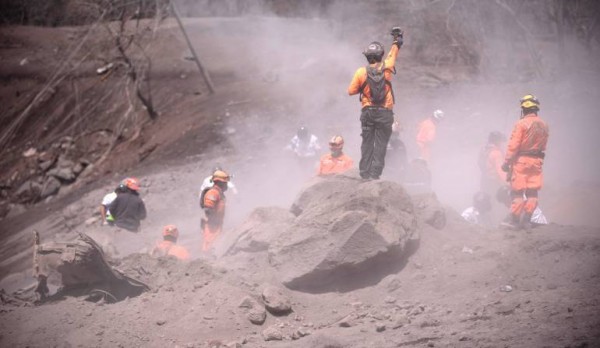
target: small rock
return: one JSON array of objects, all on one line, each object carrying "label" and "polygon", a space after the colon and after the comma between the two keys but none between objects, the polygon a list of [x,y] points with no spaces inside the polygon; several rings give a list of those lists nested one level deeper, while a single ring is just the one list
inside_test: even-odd
[{"label": "small rock", "polygon": [[382,332],[386,330],[386,325],[381,323],[377,323],[379,324],[376,324],[376,332]]},{"label": "small rock", "polygon": [[410,324],[410,320],[408,316],[404,315],[399,315],[401,316],[396,317],[392,326],[392,329],[397,329],[407,325]]},{"label": "small rock", "polygon": [[396,298],[395,298],[391,296],[387,296],[384,300],[384,302],[388,304],[392,304],[396,302]]},{"label": "small rock", "polygon": [[273,327],[269,327],[262,332],[263,339],[266,341],[281,340],[283,339],[283,336],[281,332],[277,329]]},{"label": "small rock", "polygon": [[50,176],[45,181],[41,191],[40,198],[44,199],[45,198],[56,194],[60,190],[61,184],[59,180],[55,178]]},{"label": "small rock", "polygon": [[[246,308],[250,309],[255,307],[257,305],[257,301],[250,297],[251,296],[246,296],[240,303],[238,306],[240,308]],[[201,284],[200,287],[202,286]]]},{"label": "small rock", "polygon": [[290,301],[288,297],[284,295],[283,290],[279,288],[272,286],[267,286],[263,291],[262,296],[266,308],[272,313],[277,315],[281,314],[285,314],[289,313],[292,309]]},{"label": "small rock", "polygon": [[505,292],[510,292],[514,289],[509,285],[505,285],[501,287],[500,286],[500,291]]},{"label": "small rock", "polygon": [[253,308],[248,312],[247,317],[251,323],[257,325],[261,325],[265,322],[266,318],[266,310],[263,308]]},{"label": "small rock", "polygon": [[349,327],[353,326],[355,318],[353,315],[348,315],[342,319],[338,322],[338,325],[341,327]]},{"label": "small rock", "polygon": [[27,150],[23,152],[23,156],[27,158],[30,157],[31,157],[37,154],[37,150],[34,148],[32,147]]},{"label": "small rock", "polygon": [[166,324],[166,320],[162,319],[160,319],[156,321],[156,323],[158,326],[162,326],[162,325]]}]

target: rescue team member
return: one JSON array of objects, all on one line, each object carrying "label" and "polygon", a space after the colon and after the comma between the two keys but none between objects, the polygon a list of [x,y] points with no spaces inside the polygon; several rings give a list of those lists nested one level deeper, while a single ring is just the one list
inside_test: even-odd
[{"label": "rescue team member", "polygon": [[153,250],[152,249],[151,255],[155,257],[168,256],[173,256],[179,260],[184,261],[191,259],[188,250],[184,247],[180,246],[176,244],[179,236],[179,232],[178,228],[174,225],[167,225],[163,227],[162,236],[163,234],[163,240],[157,243]]},{"label": "rescue team member", "polygon": [[127,189],[121,182],[114,191],[107,194],[103,197],[100,207],[101,221],[101,225],[114,225],[114,218],[108,209],[108,205],[113,202],[116,198],[118,194],[123,192]]},{"label": "rescue team member", "polygon": [[[348,88],[348,95],[359,95],[362,108],[360,119],[362,131],[361,158],[359,164],[360,176],[364,179],[379,179],[385,165],[385,157],[389,139],[392,133],[394,97],[391,83],[392,75],[396,73],[395,62],[403,40],[402,32],[395,28],[392,32],[394,40],[389,53],[383,62],[384,48],[382,44],[375,41],[371,43],[363,53],[368,61],[368,65],[357,69]],[[399,31],[394,35],[394,30]]]},{"label": "rescue team member", "polygon": [[479,165],[481,172],[481,178],[480,187],[481,191],[493,196],[497,194],[498,189],[506,184],[506,174],[502,169],[502,165],[504,161],[504,155],[502,150],[502,146],[506,140],[506,136],[500,132],[494,131],[489,134],[487,143],[480,153],[479,158]]},{"label": "rescue team member", "polygon": [[289,143],[285,149],[293,151],[299,158],[314,158],[317,154],[321,147],[316,136],[310,133],[306,127],[302,126],[297,130],[297,134],[293,136]]},{"label": "rescue team member", "polygon": [[[218,170],[221,171],[223,170],[221,166],[220,165],[216,165],[210,175],[203,180],[200,190],[199,197],[200,199],[203,191],[208,188],[212,187],[214,184],[212,181],[212,173],[213,173]],[[230,180],[227,185],[229,190],[231,190],[234,194],[238,193],[237,189],[234,183]]]},{"label": "rescue team member", "polygon": [[336,135],[330,140],[329,144],[331,152],[322,156],[319,163],[318,175],[323,176],[343,173],[353,167],[353,161],[350,157],[343,153],[344,140],[342,136]]},{"label": "rescue team member", "polygon": [[212,179],[214,184],[213,187],[204,192],[201,202],[201,207],[204,209],[205,217],[202,221],[203,235],[203,240],[202,251],[209,251],[214,242],[221,233],[224,219],[226,199],[224,193],[227,189],[227,184],[229,181],[229,176],[225,171],[218,170],[213,173]]},{"label": "rescue team member", "polygon": [[140,227],[140,221],[146,218],[147,213],[144,202],[139,195],[140,186],[138,178],[128,177],[122,183],[125,188],[123,192],[118,194],[112,203],[109,204],[108,209],[114,218],[116,226],[133,232],[138,232]]},{"label": "rescue team member", "polygon": [[514,126],[508,145],[504,163],[501,168],[508,173],[510,180],[512,201],[510,211],[510,219],[503,224],[508,227],[514,229],[521,228],[529,228],[532,215],[538,204],[538,191],[543,187],[543,176],[542,169],[549,132],[548,126],[538,115],[540,103],[535,96],[528,94],[521,99],[521,118]]},{"label": "rescue team member", "polygon": [[431,146],[434,141],[436,137],[436,131],[437,125],[444,117],[444,112],[438,109],[434,111],[432,115],[428,117],[419,123],[418,128],[416,139],[417,144],[419,148],[420,157],[430,163],[431,157]]}]

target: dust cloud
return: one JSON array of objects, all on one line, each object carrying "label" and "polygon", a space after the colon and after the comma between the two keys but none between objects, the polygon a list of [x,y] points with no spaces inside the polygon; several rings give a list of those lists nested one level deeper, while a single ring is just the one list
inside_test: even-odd
[{"label": "dust cloud", "polygon": [[[468,2],[455,6],[449,2],[426,8],[416,8],[404,2],[378,2],[377,6],[353,2],[333,1],[322,12],[314,11],[302,18],[282,17],[252,2],[244,9],[231,10],[233,2],[222,13],[232,17],[186,18],[191,37],[202,45],[199,50],[211,72],[249,85],[247,100],[228,100],[222,114],[233,155],[198,165],[197,178],[204,178],[217,161],[233,174],[240,194],[230,195],[227,226],[238,225],[254,207],[272,205],[289,205],[304,183],[314,176],[318,159],[301,163],[284,148],[300,126],[305,126],[320,139],[321,154],[327,153],[327,140],[336,133],[345,137],[345,152],[358,162],[360,158],[360,105],[356,96],[348,97],[346,89],[356,69],[366,64],[362,51],[370,41],[381,41],[388,52],[391,42],[389,28],[399,24],[405,31],[405,45],[400,52],[393,82],[396,100],[395,116],[403,126],[401,137],[407,146],[409,160],[418,157],[415,141],[417,123],[437,109],[442,109],[447,117],[438,125],[438,137],[432,150],[433,189],[441,201],[458,211],[470,205],[472,196],[479,188],[478,154],[491,131],[500,131],[509,136],[513,125],[520,117],[519,98],[533,92],[541,102],[540,116],[548,122],[551,132],[545,166],[545,186],[541,193],[542,207],[548,195],[562,195],[576,185],[598,189],[599,156],[595,154],[600,126],[596,111],[600,109],[600,67],[594,58],[597,47],[587,48],[573,38],[560,52],[559,45],[543,39],[535,39],[519,25],[525,23],[533,28],[537,24],[535,16],[521,15],[515,20],[501,7],[494,5],[483,6],[482,16],[468,16]],[[461,53],[447,53],[461,44],[479,52],[479,59],[461,58]],[[194,5],[189,2],[184,4],[184,13],[202,13],[206,4]],[[428,11],[447,13],[448,21],[427,15]],[[384,172],[384,179],[396,180],[387,168]],[[445,37],[454,42],[440,46]],[[233,65],[224,64],[232,58],[237,62]],[[544,29],[552,25],[540,22]]]}]

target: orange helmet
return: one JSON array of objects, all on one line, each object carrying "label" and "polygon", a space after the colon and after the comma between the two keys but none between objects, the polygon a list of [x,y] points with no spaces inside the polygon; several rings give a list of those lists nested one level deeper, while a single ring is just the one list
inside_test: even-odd
[{"label": "orange helmet", "polygon": [[212,181],[215,182],[229,182],[230,178],[230,177],[225,171],[221,170],[217,170],[213,173],[212,177]]},{"label": "orange helmet", "polygon": [[179,237],[179,233],[178,228],[174,225],[167,225],[163,227],[163,229],[162,233],[163,237],[167,237],[168,236],[172,237],[176,239]]},{"label": "orange helmet", "polygon": [[329,145],[332,150],[340,150],[342,149],[344,144],[344,140],[342,136],[338,135],[334,135],[329,142]]},{"label": "orange helmet", "polygon": [[121,184],[134,191],[139,191],[140,187],[139,179],[138,179],[134,177],[129,177],[125,179],[124,179]]}]

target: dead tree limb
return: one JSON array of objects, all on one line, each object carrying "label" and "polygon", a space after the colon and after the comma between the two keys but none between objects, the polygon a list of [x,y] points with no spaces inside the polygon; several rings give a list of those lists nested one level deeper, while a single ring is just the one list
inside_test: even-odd
[{"label": "dead tree limb", "polygon": [[188,36],[184,26],[181,20],[175,1],[170,1],[172,11],[181,30],[188,46],[193,56],[197,66],[199,70],[203,76],[206,83],[208,87],[210,94],[214,94],[215,90],[214,86],[208,72],[204,67],[191,42]]}]

